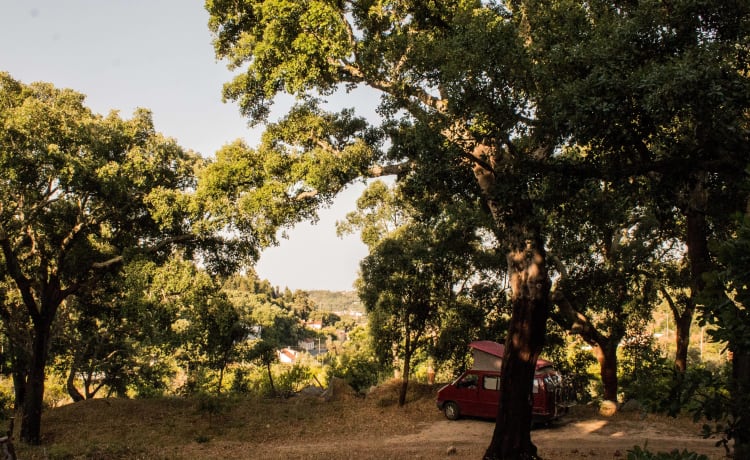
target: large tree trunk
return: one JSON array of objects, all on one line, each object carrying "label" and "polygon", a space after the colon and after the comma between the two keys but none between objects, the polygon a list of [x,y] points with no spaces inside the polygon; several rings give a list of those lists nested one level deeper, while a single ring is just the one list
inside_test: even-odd
[{"label": "large tree trunk", "polygon": [[537,459],[537,447],[532,443],[530,435],[532,418],[532,389],[537,360],[543,347],[546,331],[546,322],[549,315],[549,293],[550,283],[546,268],[546,255],[540,243],[535,245],[513,251],[508,256],[512,293],[512,313],[502,366],[500,398],[496,423],[491,442],[483,458],[500,460],[519,459]]},{"label": "large tree trunk", "polygon": [[688,260],[690,265],[690,293],[682,311],[672,307],[676,328],[676,350],[675,367],[682,373],[686,372],[690,335],[690,330],[697,300],[705,287],[704,275],[710,268],[710,255],[708,245],[708,230],[705,213],[708,202],[707,194],[703,185],[703,178],[698,178],[691,190],[686,217],[686,240]]},{"label": "large tree trunk", "polygon": [[34,321],[34,332],[31,361],[26,389],[20,436],[21,440],[29,444],[38,445],[41,441],[41,423],[46,374],[46,365],[49,349],[51,329],[51,321],[43,317]]},{"label": "large tree trunk", "polygon": [[28,350],[25,350],[16,344],[11,344],[11,368],[14,390],[14,411],[20,411],[23,407],[26,396],[27,383],[29,376],[29,367]]},{"label": "large tree trunk", "polygon": [[24,404],[26,392],[26,384],[28,377],[28,369],[24,368],[25,369],[15,369],[12,371],[12,375],[14,390],[14,411],[20,411]]},{"label": "large tree trunk", "polygon": [[[603,399],[607,401],[617,402],[618,383],[617,368],[617,343],[613,343],[615,340],[606,340],[602,343],[598,343],[594,345],[594,353],[600,367],[600,374],[604,390]],[[616,340],[619,342],[619,338]]]}]

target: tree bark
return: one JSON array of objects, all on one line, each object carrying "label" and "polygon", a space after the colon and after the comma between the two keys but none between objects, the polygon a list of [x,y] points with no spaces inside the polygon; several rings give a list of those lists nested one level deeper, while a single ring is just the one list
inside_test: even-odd
[{"label": "tree bark", "polygon": [[410,369],[410,365],[412,352],[411,347],[411,338],[410,333],[407,329],[405,340],[405,348],[404,357],[403,372],[401,384],[399,392],[399,396],[398,403],[399,407],[403,407],[405,405],[408,388]]},{"label": "tree bark", "polygon": [[531,440],[532,404],[532,390],[537,360],[543,347],[546,331],[546,322],[549,315],[549,295],[550,283],[546,268],[546,255],[540,243],[535,241],[525,248],[511,251],[508,258],[512,292],[511,300],[513,309],[508,334],[505,341],[505,353],[503,359],[500,395],[497,418],[492,440],[484,455],[485,460],[517,460],[538,459],[536,447]]},{"label": "tree bark", "polygon": [[13,369],[12,374],[14,389],[14,411],[16,412],[22,409],[25,401],[26,389],[26,384],[28,377],[28,369],[24,368],[25,369]]},{"label": "tree bark", "polygon": [[681,373],[685,373],[687,369],[688,352],[689,348],[691,327],[695,308],[692,299],[688,299],[686,303],[685,308],[682,313],[674,315],[676,338],[676,345],[675,368]]},{"label": "tree bark", "polygon": [[585,342],[592,346],[594,355],[600,367],[600,375],[604,391],[604,399],[616,402],[619,383],[617,376],[617,345],[624,335],[624,329],[615,327],[610,328],[608,337],[599,332],[585,315],[576,310],[562,292],[558,290],[552,296],[554,302],[558,307],[561,314],[557,319],[558,323],[564,328],[581,336]]},{"label": "tree bark", "polygon": [[602,343],[597,343],[594,347],[594,353],[600,367],[600,374],[604,392],[603,399],[607,401],[617,402],[618,383],[617,370],[617,344],[612,340],[607,340]]},{"label": "tree bark", "polygon": [[676,344],[675,367],[680,373],[684,373],[687,368],[687,361],[689,345],[690,328],[695,310],[695,304],[692,298],[692,294],[685,300],[683,309],[681,310],[674,299],[664,286],[660,290],[662,295],[668,304],[675,324],[675,336]]},{"label": "tree bark", "polygon": [[41,423],[46,374],[46,365],[49,349],[51,329],[51,320],[41,316],[40,320],[35,320],[33,329],[34,334],[31,360],[23,410],[20,439],[28,444],[37,445],[41,443]]},{"label": "tree bark", "polygon": [[272,396],[274,397],[278,395],[276,391],[275,386],[273,379],[271,363],[267,361],[266,365],[267,373],[269,380],[270,387]]},{"label": "tree bark", "polygon": [[16,344],[11,344],[11,363],[12,367],[11,371],[12,375],[14,390],[14,411],[20,411],[23,407],[26,397],[26,383],[29,377],[29,366],[28,351],[23,349]]},{"label": "tree bark", "polygon": [[690,293],[682,312],[671,305],[676,327],[676,350],[675,367],[683,374],[687,369],[687,361],[690,337],[690,330],[698,298],[705,288],[705,282],[702,277],[710,268],[710,255],[708,245],[708,229],[705,214],[708,200],[702,179],[696,179],[696,183],[692,187],[689,199],[688,208],[686,212],[686,238],[687,252],[690,269]]},{"label": "tree bark", "polygon": [[76,368],[75,363],[71,366],[66,383],[66,387],[68,394],[74,402],[79,402],[85,399],[75,385],[75,376]]}]

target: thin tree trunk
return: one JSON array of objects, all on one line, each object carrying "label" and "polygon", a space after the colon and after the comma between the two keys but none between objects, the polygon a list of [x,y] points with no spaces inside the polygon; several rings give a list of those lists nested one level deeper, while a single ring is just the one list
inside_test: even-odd
[{"label": "thin tree trunk", "polygon": [[404,359],[402,380],[400,388],[399,395],[398,403],[399,407],[403,407],[406,402],[406,397],[408,388],[410,369],[410,364],[412,352],[411,347],[411,337],[409,332],[407,330],[406,334]]},{"label": "thin tree trunk", "polygon": [[221,393],[223,381],[225,367],[226,367],[223,363],[220,370],[220,373],[217,386],[217,395],[220,395]]},{"label": "thin tree trunk", "polygon": [[76,367],[75,363],[71,366],[66,383],[66,388],[69,395],[73,400],[75,402],[79,402],[85,399],[75,385],[75,377]]},{"label": "thin tree trunk", "polygon": [[513,309],[508,334],[505,341],[505,351],[502,366],[500,397],[495,428],[491,442],[484,455],[485,460],[524,460],[537,459],[537,447],[531,442],[532,402],[532,389],[537,360],[543,347],[546,331],[546,322],[549,315],[549,280],[546,269],[546,255],[538,241],[536,246],[529,245],[525,249],[513,251],[508,256],[512,296],[511,300]]},{"label": "thin tree trunk", "polygon": [[[690,329],[695,309],[695,304],[691,297],[686,299],[684,308],[681,310],[666,288],[662,287],[661,290],[662,295],[667,302],[671,311],[675,324],[676,348],[675,367],[680,373],[684,373],[687,368],[687,361],[689,346]],[[693,289],[692,292],[697,292]]]},{"label": "thin tree trunk", "polygon": [[276,390],[274,384],[272,373],[271,364],[267,362],[266,366],[271,390],[272,396],[276,396]]}]

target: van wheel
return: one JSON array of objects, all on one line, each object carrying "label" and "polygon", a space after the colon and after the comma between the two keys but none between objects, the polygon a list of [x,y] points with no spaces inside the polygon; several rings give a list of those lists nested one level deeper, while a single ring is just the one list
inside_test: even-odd
[{"label": "van wheel", "polygon": [[460,416],[460,412],[459,408],[457,404],[453,402],[446,402],[444,406],[444,413],[446,418],[450,420],[457,420]]}]

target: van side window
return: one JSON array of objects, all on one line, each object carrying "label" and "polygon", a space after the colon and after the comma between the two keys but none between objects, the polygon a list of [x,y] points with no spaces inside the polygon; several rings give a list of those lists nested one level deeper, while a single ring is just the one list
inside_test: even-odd
[{"label": "van side window", "polygon": [[499,390],[499,385],[500,381],[499,377],[491,376],[484,376],[483,384],[483,388],[489,390]]},{"label": "van side window", "polygon": [[539,392],[539,382],[537,378],[533,379],[533,393],[535,394]]}]

